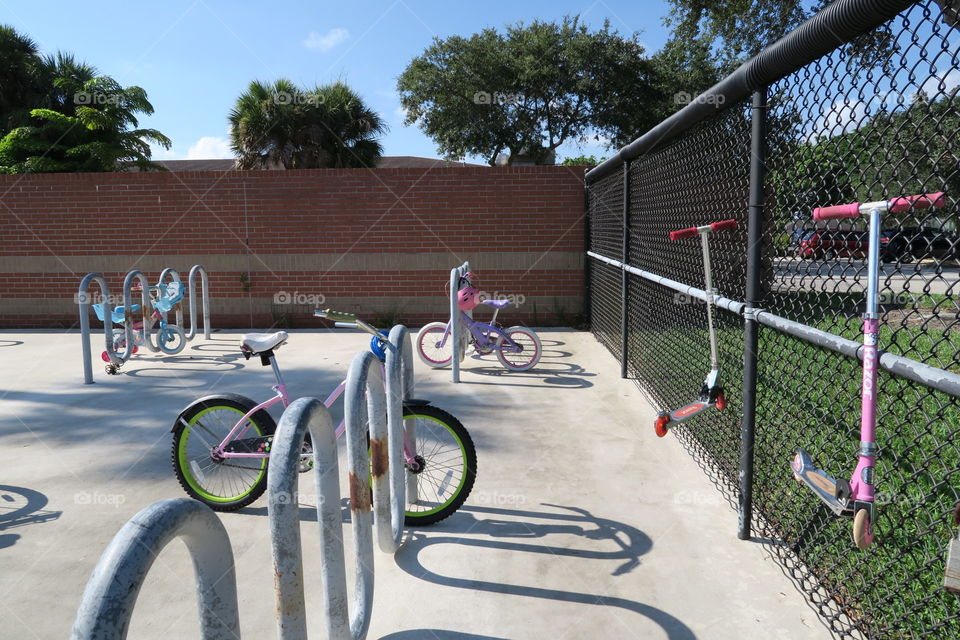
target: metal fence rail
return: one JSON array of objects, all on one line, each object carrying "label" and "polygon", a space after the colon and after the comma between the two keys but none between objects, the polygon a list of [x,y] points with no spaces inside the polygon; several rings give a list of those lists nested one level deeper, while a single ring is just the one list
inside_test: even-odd
[{"label": "metal fence rail", "polygon": [[[956,150],[960,141],[960,35],[956,3],[839,0],[587,175],[591,329],[658,408],[680,406],[694,394],[708,366],[702,259],[695,243],[669,243],[668,231],[729,218],[738,220],[740,231],[711,237],[716,287],[723,299],[717,315],[721,373],[729,404],[726,411],[705,412],[675,431],[741,513],[740,536],[762,539],[837,637],[898,638],[954,638],[960,636],[960,601],[941,587],[954,507],[960,497],[960,164]],[[789,464],[796,448],[807,448],[823,467],[842,475],[853,468],[858,441],[860,320],[867,273],[863,224],[812,223],[810,212],[817,206],[945,190],[947,206],[888,216],[884,224],[881,317],[877,489],[877,542],[865,553],[851,543],[849,521],[838,518],[793,479]]]}]

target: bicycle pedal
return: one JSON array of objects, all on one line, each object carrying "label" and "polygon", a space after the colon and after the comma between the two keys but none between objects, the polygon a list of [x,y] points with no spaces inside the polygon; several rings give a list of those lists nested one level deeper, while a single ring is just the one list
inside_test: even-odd
[{"label": "bicycle pedal", "polygon": [[791,465],[794,476],[807,486],[837,515],[853,515],[852,504],[850,500],[843,500],[837,497],[838,481],[826,472],[814,465],[809,455],[803,450],[799,448]]}]

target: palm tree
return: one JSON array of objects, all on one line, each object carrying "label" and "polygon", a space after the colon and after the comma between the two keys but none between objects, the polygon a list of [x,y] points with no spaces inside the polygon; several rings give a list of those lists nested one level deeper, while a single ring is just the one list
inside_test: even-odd
[{"label": "palm tree", "polygon": [[44,83],[43,65],[36,42],[7,25],[0,25],[0,135],[29,120],[29,109],[36,105],[43,95]]},{"label": "palm tree", "polygon": [[343,83],[339,82],[305,91],[287,79],[280,79],[271,84],[254,81],[240,97],[230,115],[232,149],[238,154],[238,168],[245,169],[281,167],[285,169],[314,168],[344,168],[373,167],[383,153],[378,137],[386,131],[386,125],[377,113],[364,104],[361,98]]},{"label": "palm tree", "polygon": [[170,139],[154,129],[138,128],[137,113],[153,114],[153,108],[144,90],[138,86],[124,87],[108,76],[100,76],[93,66],[77,61],[69,54],[59,53],[43,59],[42,73],[48,84],[43,96],[29,112],[30,124],[15,128],[0,140],[0,172],[12,173],[43,172],[114,171],[134,167],[144,170],[163,168],[151,162],[150,141],[169,149]]}]

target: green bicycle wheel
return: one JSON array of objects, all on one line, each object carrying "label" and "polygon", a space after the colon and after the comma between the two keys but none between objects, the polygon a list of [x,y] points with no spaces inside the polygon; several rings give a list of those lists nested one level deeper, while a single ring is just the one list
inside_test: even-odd
[{"label": "green bicycle wheel", "polygon": [[[266,489],[268,459],[260,457],[216,459],[211,455],[213,448],[224,440],[234,426],[256,404],[237,398],[209,398],[196,403],[187,409],[178,417],[174,427],[172,451],[172,462],[178,481],[187,494],[218,511],[231,511],[239,509],[255,501]],[[261,410],[248,417],[249,425],[243,440],[272,435],[277,427],[267,411]]]}]

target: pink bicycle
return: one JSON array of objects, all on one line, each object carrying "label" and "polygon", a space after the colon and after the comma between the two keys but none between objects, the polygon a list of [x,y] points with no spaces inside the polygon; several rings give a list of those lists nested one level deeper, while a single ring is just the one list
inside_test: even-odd
[{"label": "pink bicycle", "polygon": [[[285,331],[270,334],[246,334],[241,341],[241,351],[246,358],[259,356],[263,365],[272,367],[276,381],[273,398],[259,403],[238,394],[218,394],[199,399],[182,411],[173,424],[172,463],[179,482],[188,495],[219,511],[237,510],[255,501],[266,489],[268,460],[277,423],[265,409],[278,404],[288,407],[291,402],[274,353],[289,337]],[[416,499],[405,508],[405,523],[409,526],[431,524],[449,516],[463,504],[473,487],[477,463],[476,450],[468,432],[457,418],[423,400],[407,399],[403,405],[405,467],[416,483]],[[335,321],[337,326],[361,329],[371,334],[370,349],[383,363],[387,341],[384,334],[352,314],[327,310],[315,312],[317,316]],[[304,473],[312,468],[312,448],[305,441],[299,470]],[[345,392],[345,380],[333,390],[323,403],[329,408]],[[335,432],[338,439],[346,430],[342,420]]]},{"label": "pink bicycle", "polygon": [[853,516],[853,539],[858,548],[865,550],[872,544],[874,537],[874,471],[877,452],[876,436],[877,416],[877,377],[879,317],[878,306],[881,218],[882,213],[943,206],[945,202],[944,192],[896,198],[888,201],[849,204],[814,209],[813,220],[819,221],[869,216],[868,275],[865,312],[863,316],[863,353],[861,399],[861,416],[859,460],[849,480],[838,480],[814,465],[808,453],[802,449],[797,450],[792,466],[795,479],[806,484],[837,516]]},{"label": "pink bicycle", "polygon": [[[529,370],[537,365],[542,354],[542,345],[536,333],[527,327],[515,326],[505,329],[496,321],[499,310],[512,303],[508,300],[498,300],[487,298],[471,282],[472,272],[461,277],[458,298],[459,317],[469,334],[468,340],[478,355],[487,355],[495,351],[498,361],[508,370],[520,372]],[[416,337],[417,352],[422,362],[432,368],[440,368],[450,364],[455,350],[451,336],[450,323],[436,322],[423,326]],[[495,309],[491,323],[478,322],[464,312],[475,309],[482,303]]]}]

